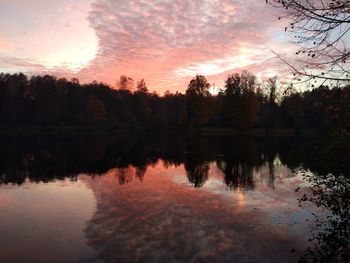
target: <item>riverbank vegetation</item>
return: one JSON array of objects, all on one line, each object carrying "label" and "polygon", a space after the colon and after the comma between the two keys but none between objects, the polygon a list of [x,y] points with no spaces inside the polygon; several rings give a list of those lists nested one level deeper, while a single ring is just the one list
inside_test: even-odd
[{"label": "riverbank vegetation", "polygon": [[255,128],[272,129],[317,129],[347,132],[349,128],[350,112],[350,86],[337,87],[332,89],[327,86],[322,86],[302,92],[298,92],[291,87],[282,87],[276,77],[259,83],[256,77],[251,73],[245,71],[227,76],[224,87],[214,94],[211,90],[211,85],[204,76],[198,75],[190,81],[185,94],[166,92],[161,96],[155,92],[150,92],[144,80],[138,82],[135,88],[130,87],[129,78],[122,76],[115,88],[103,83],[94,82],[81,85],[77,79],[68,80],[47,75],[27,77],[23,74],[0,74],[0,127],[71,127],[97,127],[114,131],[120,129],[173,130],[185,130],[189,128],[210,127],[233,128],[241,130],[247,130]]}]

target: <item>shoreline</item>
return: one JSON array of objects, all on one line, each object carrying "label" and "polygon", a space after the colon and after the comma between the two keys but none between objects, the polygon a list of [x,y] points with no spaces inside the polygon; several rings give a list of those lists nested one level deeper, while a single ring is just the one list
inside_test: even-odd
[{"label": "shoreline", "polygon": [[[326,132],[321,129],[304,129],[284,128],[286,129],[277,128],[273,129],[269,128],[257,128],[245,130],[241,130],[234,128],[212,127],[203,127],[201,128],[192,128],[188,129],[188,134],[196,136],[241,136],[264,137],[269,137],[273,136],[280,137],[295,137],[293,136],[308,137],[322,135]],[[48,126],[44,127],[40,126],[0,126],[0,134],[6,135],[7,134],[16,134],[21,135],[42,134],[65,135],[126,135],[129,133],[127,128],[109,128],[101,126]],[[138,128],[129,132],[143,132],[167,134],[173,134],[179,132],[176,130],[155,130],[155,131]]]},{"label": "shoreline", "polygon": [[218,128],[214,127],[210,128],[206,127],[204,128],[194,129],[194,132],[204,136],[243,136],[264,137],[268,137],[272,136],[281,137],[293,137],[295,136],[308,137],[320,135],[323,135],[325,131],[321,129],[301,129],[289,128],[291,129],[285,128],[257,128],[245,130],[241,130],[234,128]]}]

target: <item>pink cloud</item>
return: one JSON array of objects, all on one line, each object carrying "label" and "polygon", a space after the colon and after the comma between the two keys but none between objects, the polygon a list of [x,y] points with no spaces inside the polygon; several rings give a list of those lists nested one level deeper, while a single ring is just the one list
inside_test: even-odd
[{"label": "pink cloud", "polygon": [[[30,33],[30,37],[20,37],[22,43],[33,43],[28,45],[17,44],[13,47],[29,51],[20,56],[14,52],[0,53],[0,58],[6,57],[7,62],[0,62],[0,68],[9,70],[41,73],[45,71],[60,75],[67,74],[80,78],[82,82],[97,80],[114,85],[121,74],[130,76],[137,80],[145,78],[151,90],[162,92],[168,89],[172,91],[185,91],[188,82],[196,74],[205,74],[211,82],[222,85],[227,74],[245,69],[266,75],[279,72],[279,65],[273,63],[273,55],[264,45],[268,45],[278,49],[282,44],[286,44],[286,37],[283,37],[283,29],[273,9],[260,0],[249,1],[235,0],[167,0],[162,1],[150,0],[94,0],[88,9],[86,2],[79,1],[73,4],[66,1],[59,4],[55,2],[57,19],[60,30],[50,31],[50,21],[35,22],[36,28],[41,29]],[[88,25],[96,36],[96,42],[88,30]],[[34,6],[39,4],[39,0],[32,0]],[[98,42],[97,51],[92,47]],[[46,16],[39,15],[44,20]],[[10,57],[15,58],[11,63]],[[0,40],[0,47],[4,46]],[[81,21],[87,19],[88,23]],[[13,3],[18,6],[18,1]]]},{"label": "pink cloud", "polygon": [[4,53],[13,52],[13,51],[15,48],[10,42],[5,39],[0,38],[0,53]]},{"label": "pink cloud", "polygon": [[[190,1],[177,0],[173,1],[99,0],[93,4],[89,17],[90,24],[94,29],[99,40],[99,51],[95,59],[84,69],[80,73],[82,78],[93,76],[113,84],[122,73],[138,79],[145,78],[151,87],[162,91],[169,89],[184,91],[189,80],[194,74],[207,74],[209,79],[213,76],[243,68],[255,67],[270,59],[273,54],[263,45],[274,41],[274,32],[278,32],[280,28],[276,27],[277,19],[272,14],[272,10],[262,1],[249,2],[245,1],[212,0]],[[242,50],[247,49],[252,53],[242,54]],[[244,63],[240,61],[235,62],[236,58],[245,59]]]}]

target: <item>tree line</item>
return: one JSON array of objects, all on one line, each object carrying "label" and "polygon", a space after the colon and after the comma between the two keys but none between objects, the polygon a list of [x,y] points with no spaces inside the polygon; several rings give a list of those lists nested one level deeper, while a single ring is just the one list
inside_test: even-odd
[{"label": "tree line", "polygon": [[78,79],[68,80],[47,75],[43,76],[33,76],[29,78],[23,74],[0,74],[0,126],[56,126],[60,127],[71,126],[94,126],[115,129],[133,129],[142,128],[150,130],[166,130],[185,129],[189,127],[228,127],[244,130],[254,128],[308,128],[348,130],[350,117],[350,85],[342,87],[333,88],[323,85],[308,91],[298,92],[291,87],[283,88],[276,77],[259,84],[254,74],[244,71],[227,76],[225,86],[216,94],[210,93],[211,85],[204,76],[198,75],[190,81],[185,94],[167,92],[162,96],[154,92],[150,92],[144,79],[138,82],[135,89],[131,89],[130,78],[122,76],[117,84],[117,88],[113,88],[107,84],[95,82],[84,84],[80,84]]}]

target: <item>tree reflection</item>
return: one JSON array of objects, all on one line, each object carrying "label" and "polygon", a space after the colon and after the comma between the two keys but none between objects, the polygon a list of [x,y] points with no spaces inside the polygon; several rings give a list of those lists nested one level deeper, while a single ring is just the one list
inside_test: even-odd
[{"label": "tree reflection", "polygon": [[223,155],[218,157],[217,163],[219,168],[224,174],[224,180],[228,188],[232,190],[241,189],[239,190],[245,191],[254,189],[254,178],[253,174],[255,169],[259,167],[263,164],[263,157],[261,153],[259,153],[257,143],[254,138],[236,138],[232,139],[223,141]]},{"label": "tree reflection", "polygon": [[[217,166],[223,173],[223,179],[229,189],[233,190],[239,188],[244,191],[254,189],[254,172],[260,169],[268,164],[270,174],[269,181],[270,188],[274,186],[274,161],[278,154],[279,149],[274,148],[274,143],[247,137],[239,138],[223,139],[213,138],[190,138],[186,141],[178,138],[154,137],[125,138],[113,137],[83,137],[77,138],[73,136],[60,138],[54,137],[21,137],[11,141],[6,138],[1,138],[3,147],[0,161],[1,183],[5,184],[10,183],[21,184],[27,179],[37,182],[47,182],[68,177],[75,181],[78,174],[82,173],[97,176],[95,175],[103,174],[112,169],[117,169],[116,177],[121,185],[132,181],[133,176],[143,181],[148,166],[155,164],[161,159],[166,167],[183,164],[189,181],[195,188],[204,186],[209,177],[210,168]],[[128,171],[128,167],[136,168],[133,172]]]},{"label": "tree reflection", "polygon": [[135,174],[138,179],[142,182],[144,178],[145,174],[147,170],[147,166],[145,165],[137,167],[136,168]]},{"label": "tree reflection", "polygon": [[117,168],[116,171],[116,176],[118,179],[119,184],[122,185],[126,184],[132,181],[133,177],[132,169],[129,167],[125,168]]},{"label": "tree reflection", "polygon": [[200,139],[201,138],[196,138],[192,140],[188,140],[187,145],[187,154],[184,161],[184,164],[188,179],[188,180],[194,187],[198,188],[203,186],[208,179],[208,175],[210,167],[209,162],[215,158],[215,147],[206,140]]},{"label": "tree reflection", "polygon": [[148,166],[157,162],[160,158],[170,165],[183,163],[183,144],[179,143],[174,144],[172,139],[147,138],[98,136],[100,137],[88,136],[82,136],[78,137],[74,136],[59,137],[53,136],[26,136],[12,138],[4,137],[0,137],[0,145],[2,146],[0,150],[0,184],[23,184],[27,178],[33,182],[46,182],[68,178],[75,180],[78,174],[82,173],[95,176],[100,174],[104,174],[109,170],[115,168],[121,169],[118,176],[121,183],[126,183],[129,181],[128,176],[122,169],[131,166],[136,168],[135,176],[142,181]]},{"label": "tree reflection", "polygon": [[208,178],[209,166],[210,165],[206,163],[202,164],[193,165],[187,162],[185,167],[187,174],[188,179],[191,184],[193,184],[194,187],[198,188],[203,186],[207,180]]},{"label": "tree reflection", "polygon": [[[307,206],[309,202],[329,212],[329,215],[325,218],[321,218],[315,215],[315,228],[312,233],[311,244],[300,261],[305,262],[311,261],[316,262],[349,262],[350,254],[350,176],[349,178],[350,165],[348,161],[344,162],[344,158],[348,158],[350,146],[347,141],[340,140],[334,144],[327,144],[327,147],[324,146],[318,157],[317,162],[314,157],[309,159],[312,173],[304,171],[304,178],[311,183],[310,192],[303,195],[299,202],[301,206]],[[318,167],[315,163],[319,163]]]},{"label": "tree reflection", "polygon": [[279,164],[292,170],[302,167],[308,172],[303,175],[311,184],[310,191],[300,199],[300,205],[313,204],[331,212],[328,218],[315,217],[315,227],[311,241],[310,247],[300,261],[331,262],[346,262],[350,255],[349,249],[350,245],[350,146],[346,139],[332,143],[325,139],[302,140],[287,138],[257,138],[247,137],[225,138],[190,138],[183,140],[177,137],[145,136],[125,138],[121,137],[57,137],[33,137],[0,138],[0,184],[22,184],[27,180],[34,182],[49,182],[54,180],[69,178],[76,181],[78,175],[82,173],[92,176],[99,176],[108,172],[114,174],[116,184],[125,185],[134,181],[143,182],[148,168],[162,160],[165,168],[172,166],[184,165],[189,183],[196,187],[203,187],[210,178],[211,172],[217,166],[222,173],[222,179],[228,189],[242,192],[254,190],[257,180],[265,179],[268,187],[274,188],[279,174]]},{"label": "tree reflection", "polygon": [[335,176],[331,174],[325,175],[312,175],[308,174],[304,176],[311,182],[311,195],[305,195],[300,200],[301,206],[306,202],[311,202],[317,206],[325,209],[331,213],[326,219],[320,218],[316,216],[315,221],[316,228],[313,231],[312,245],[310,246],[301,260],[302,262],[310,260],[314,262],[348,262],[350,255],[350,178],[346,178],[345,176]]}]

